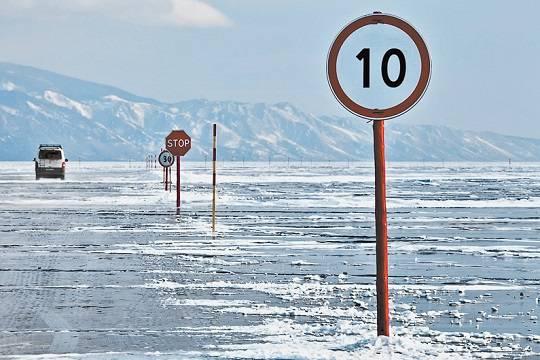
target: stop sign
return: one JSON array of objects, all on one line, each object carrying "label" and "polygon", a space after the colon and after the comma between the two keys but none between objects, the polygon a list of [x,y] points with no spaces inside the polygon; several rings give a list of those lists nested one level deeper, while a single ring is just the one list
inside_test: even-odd
[{"label": "stop sign", "polygon": [[166,137],[165,142],[166,148],[172,155],[177,156],[183,156],[190,150],[191,146],[191,139],[189,135],[183,130],[174,130]]}]

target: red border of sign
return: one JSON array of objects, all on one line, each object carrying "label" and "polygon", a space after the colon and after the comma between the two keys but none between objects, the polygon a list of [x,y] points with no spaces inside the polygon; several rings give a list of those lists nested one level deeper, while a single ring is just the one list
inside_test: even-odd
[{"label": "red border of sign", "polygon": [[[354,114],[367,119],[376,120],[384,120],[399,116],[411,109],[423,96],[429,83],[431,74],[431,62],[428,49],[424,41],[418,32],[407,22],[395,16],[387,14],[375,13],[357,19],[352,22],[342,29],[333,42],[328,54],[327,61],[327,79],[334,95],[339,102],[348,110]],[[373,109],[362,106],[351,99],[344,91],[339,82],[337,72],[337,59],[341,48],[347,38],[355,31],[365,26],[376,24],[385,24],[397,27],[408,35],[414,42],[420,54],[421,64],[420,78],[414,90],[407,98],[397,105],[384,109]]]}]

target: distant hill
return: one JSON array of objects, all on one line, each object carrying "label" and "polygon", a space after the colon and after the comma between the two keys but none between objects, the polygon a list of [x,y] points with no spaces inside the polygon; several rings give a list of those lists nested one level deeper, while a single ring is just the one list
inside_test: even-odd
[{"label": "distant hill", "polygon": [[[372,158],[371,129],[365,121],[354,118],[317,116],[302,111],[289,103],[266,104],[225,101],[192,100],[175,103],[165,103],[137,96],[117,88],[76,79],[35,68],[0,62],[0,160],[24,160],[33,159],[38,143],[62,143],[69,158],[91,160],[142,160],[146,154],[158,152],[168,132],[175,128],[184,128],[193,137],[193,147],[186,159],[200,160],[209,154],[211,139],[211,123],[219,123],[219,139],[220,155],[222,159],[269,160],[303,159],[324,160],[366,160]],[[510,158],[516,161],[540,161],[540,140],[502,135],[489,132],[462,131],[442,126],[422,125],[403,125],[395,121],[388,123],[386,138],[388,160],[427,161],[505,161]]]}]

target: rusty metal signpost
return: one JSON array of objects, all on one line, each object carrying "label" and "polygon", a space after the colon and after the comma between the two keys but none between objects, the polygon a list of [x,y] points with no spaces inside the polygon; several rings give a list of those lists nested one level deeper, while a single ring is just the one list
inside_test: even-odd
[{"label": "rusty metal signpost", "polygon": [[173,130],[165,139],[166,150],[167,150],[174,156],[176,156],[177,172],[177,189],[176,206],[178,211],[180,208],[180,189],[181,185],[180,178],[180,158],[186,154],[191,148],[191,139],[189,135],[183,130]]},{"label": "rusty metal signpost", "polygon": [[[384,135],[384,120],[400,116],[412,108],[422,97],[429,83],[431,72],[431,62],[428,49],[420,34],[407,22],[395,16],[377,12],[356,19],[344,27],[331,45],[327,60],[327,77],[331,90],[336,98],[347,110],[356,115],[373,121],[375,180],[376,255],[377,325],[377,334],[389,336],[390,332],[388,289],[388,255],[385,162]],[[375,64],[380,57],[380,79],[370,65]]]},{"label": "rusty metal signpost", "polygon": [[174,163],[174,156],[167,150],[162,150],[158,157],[158,160],[164,171],[164,177],[165,191],[169,190],[168,189],[169,181],[169,172],[170,168]]}]

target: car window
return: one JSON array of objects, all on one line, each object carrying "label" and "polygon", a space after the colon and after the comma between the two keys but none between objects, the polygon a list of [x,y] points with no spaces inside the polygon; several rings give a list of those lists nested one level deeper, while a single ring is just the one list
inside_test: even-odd
[{"label": "car window", "polygon": [[39,157],[40,159],[53,160],[58,160],[62,159],[62,156],[61,151],[57,150],[40,150],[39,153]]}]

